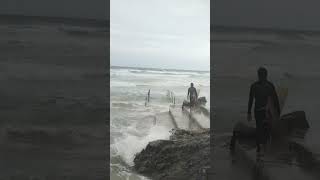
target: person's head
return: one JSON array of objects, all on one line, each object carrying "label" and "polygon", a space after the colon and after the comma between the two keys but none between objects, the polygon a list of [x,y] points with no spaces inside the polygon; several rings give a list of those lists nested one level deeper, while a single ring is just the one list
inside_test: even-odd
[{"label": "person's head", "polygon": [[262,67],[261,66],[258,70],[258,79],[261,81],[267,80],[267,77],[268,73],[266,68]]},{"label": "person's head", "polygon": [[193,87],[194,85],[195,84],[191,83],[190,86]]}]

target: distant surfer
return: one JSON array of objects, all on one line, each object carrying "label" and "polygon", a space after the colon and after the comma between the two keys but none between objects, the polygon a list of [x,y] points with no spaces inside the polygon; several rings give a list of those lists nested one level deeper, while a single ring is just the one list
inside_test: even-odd
[{"label": "distant surfer", "polygon": [[278,97],[274,86],[271,82],[267,80],[267,70],[261,66],[258,70],[258,81],[257,81],[251,85],[250,89],[248,107],[247,117],[248,121],[252,120],[251,112],[253,101],[254,99],[255,101],[254,114],[256,122],[256,138],[257,152],[260,153],[260,144],[266,144],[269,137],[270,129],[268,130],[271,126],[270,122],[267,121],[269,116],[267,114],[269,111],[271,101],[273,108],[278,116],[280,115],[280,107]]},{"label": "distant surfer", "polygon": [[190,107],[194,106],[196,103],[198,96],[197,90],[196,89],[193,84],[194,83],[191,83],[189,88],[188,91],[188,95],[187,95],[190,100]]}]

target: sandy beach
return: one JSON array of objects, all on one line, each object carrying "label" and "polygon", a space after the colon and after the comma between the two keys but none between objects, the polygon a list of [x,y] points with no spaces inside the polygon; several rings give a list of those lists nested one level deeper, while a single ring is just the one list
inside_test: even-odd
[{"label": "sandy beach", "polygon": [[84,23],[78,22],[72,23],[68,20],[53,21],[49,19],[35,17],[31,18],[23,17],[23,22],[16,17],[7,17],[1,17],[8,20],[0,22],[0,69],[1,73],[0,104],[1,142],[0,147],[1,161],[0,165],[1,173],[1,179],[20,178],[57,179],[106,179],[108,173],[107,162],[107,147],[106,134],[109,130],[106,111],[108,86],[107,82],[108,76],[106,67],[108,60],[106,37],[109,30],[100,23]]}]

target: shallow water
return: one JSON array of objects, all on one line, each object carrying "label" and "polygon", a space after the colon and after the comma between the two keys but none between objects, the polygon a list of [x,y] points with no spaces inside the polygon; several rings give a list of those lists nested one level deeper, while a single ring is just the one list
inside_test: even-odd
[{"label": "shallow water", "polygon": [[[151,141],[159,139],[168,139],[170,135],[170,130],[174,127],[169,119],[168,114],[170,100],[168,92],[170,91],[174,93],[176,104],[181,104],[187,95],[187,89],[192,81],[196,88],[200,90],[200,96],[206,96],[208,109],[210,105],[210,72],[158,70],[152,69],[111,68],[110,73],[110,84],[111,88],[110,95],[110,115],[111,119],[110,124],[110,157],[111,155],[110,169],[111,173],[110,178],[114,180],[120,179],[141,180],[146,178],[135,173],[132,170],[134,155],[142,150]],[[146,94],[150,88],[150,102],[146,104]]]}]

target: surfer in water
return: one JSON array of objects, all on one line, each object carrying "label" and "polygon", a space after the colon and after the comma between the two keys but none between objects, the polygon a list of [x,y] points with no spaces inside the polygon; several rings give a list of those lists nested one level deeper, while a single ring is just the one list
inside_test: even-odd
[{"label": "surfer in water", "polygon": [[273,105],[271,106],[273,106],[275,110],[277,115],[280,115],[280,107],[278,97],[274,86],[271,82],[267,80],[267,71],[264,67],[260,67],[258,70],[258,81],[254,82],[251,86],[250,89],[248,106],[247,117],[248,121],[252,120],[251,112],[253,101],[254,99],[255,101],[254,114],[256,122],[256,137],[257,153],[260,153],[260,145],[262,144],[266,144],[267,142],[270,131],[266,131],[266,129],[271,125],[266,122],[267,118],[267,114],[268,108],[267,110],[269,100],[272,99]]},{"label": "surfer in water", "polygon": [[188,98],[190,98],[190,107],[193,107],[195,104],[197,100],[198,96],[197,91],[192,82],[190,85],[192,87],[189,87],[188,92]]}]

